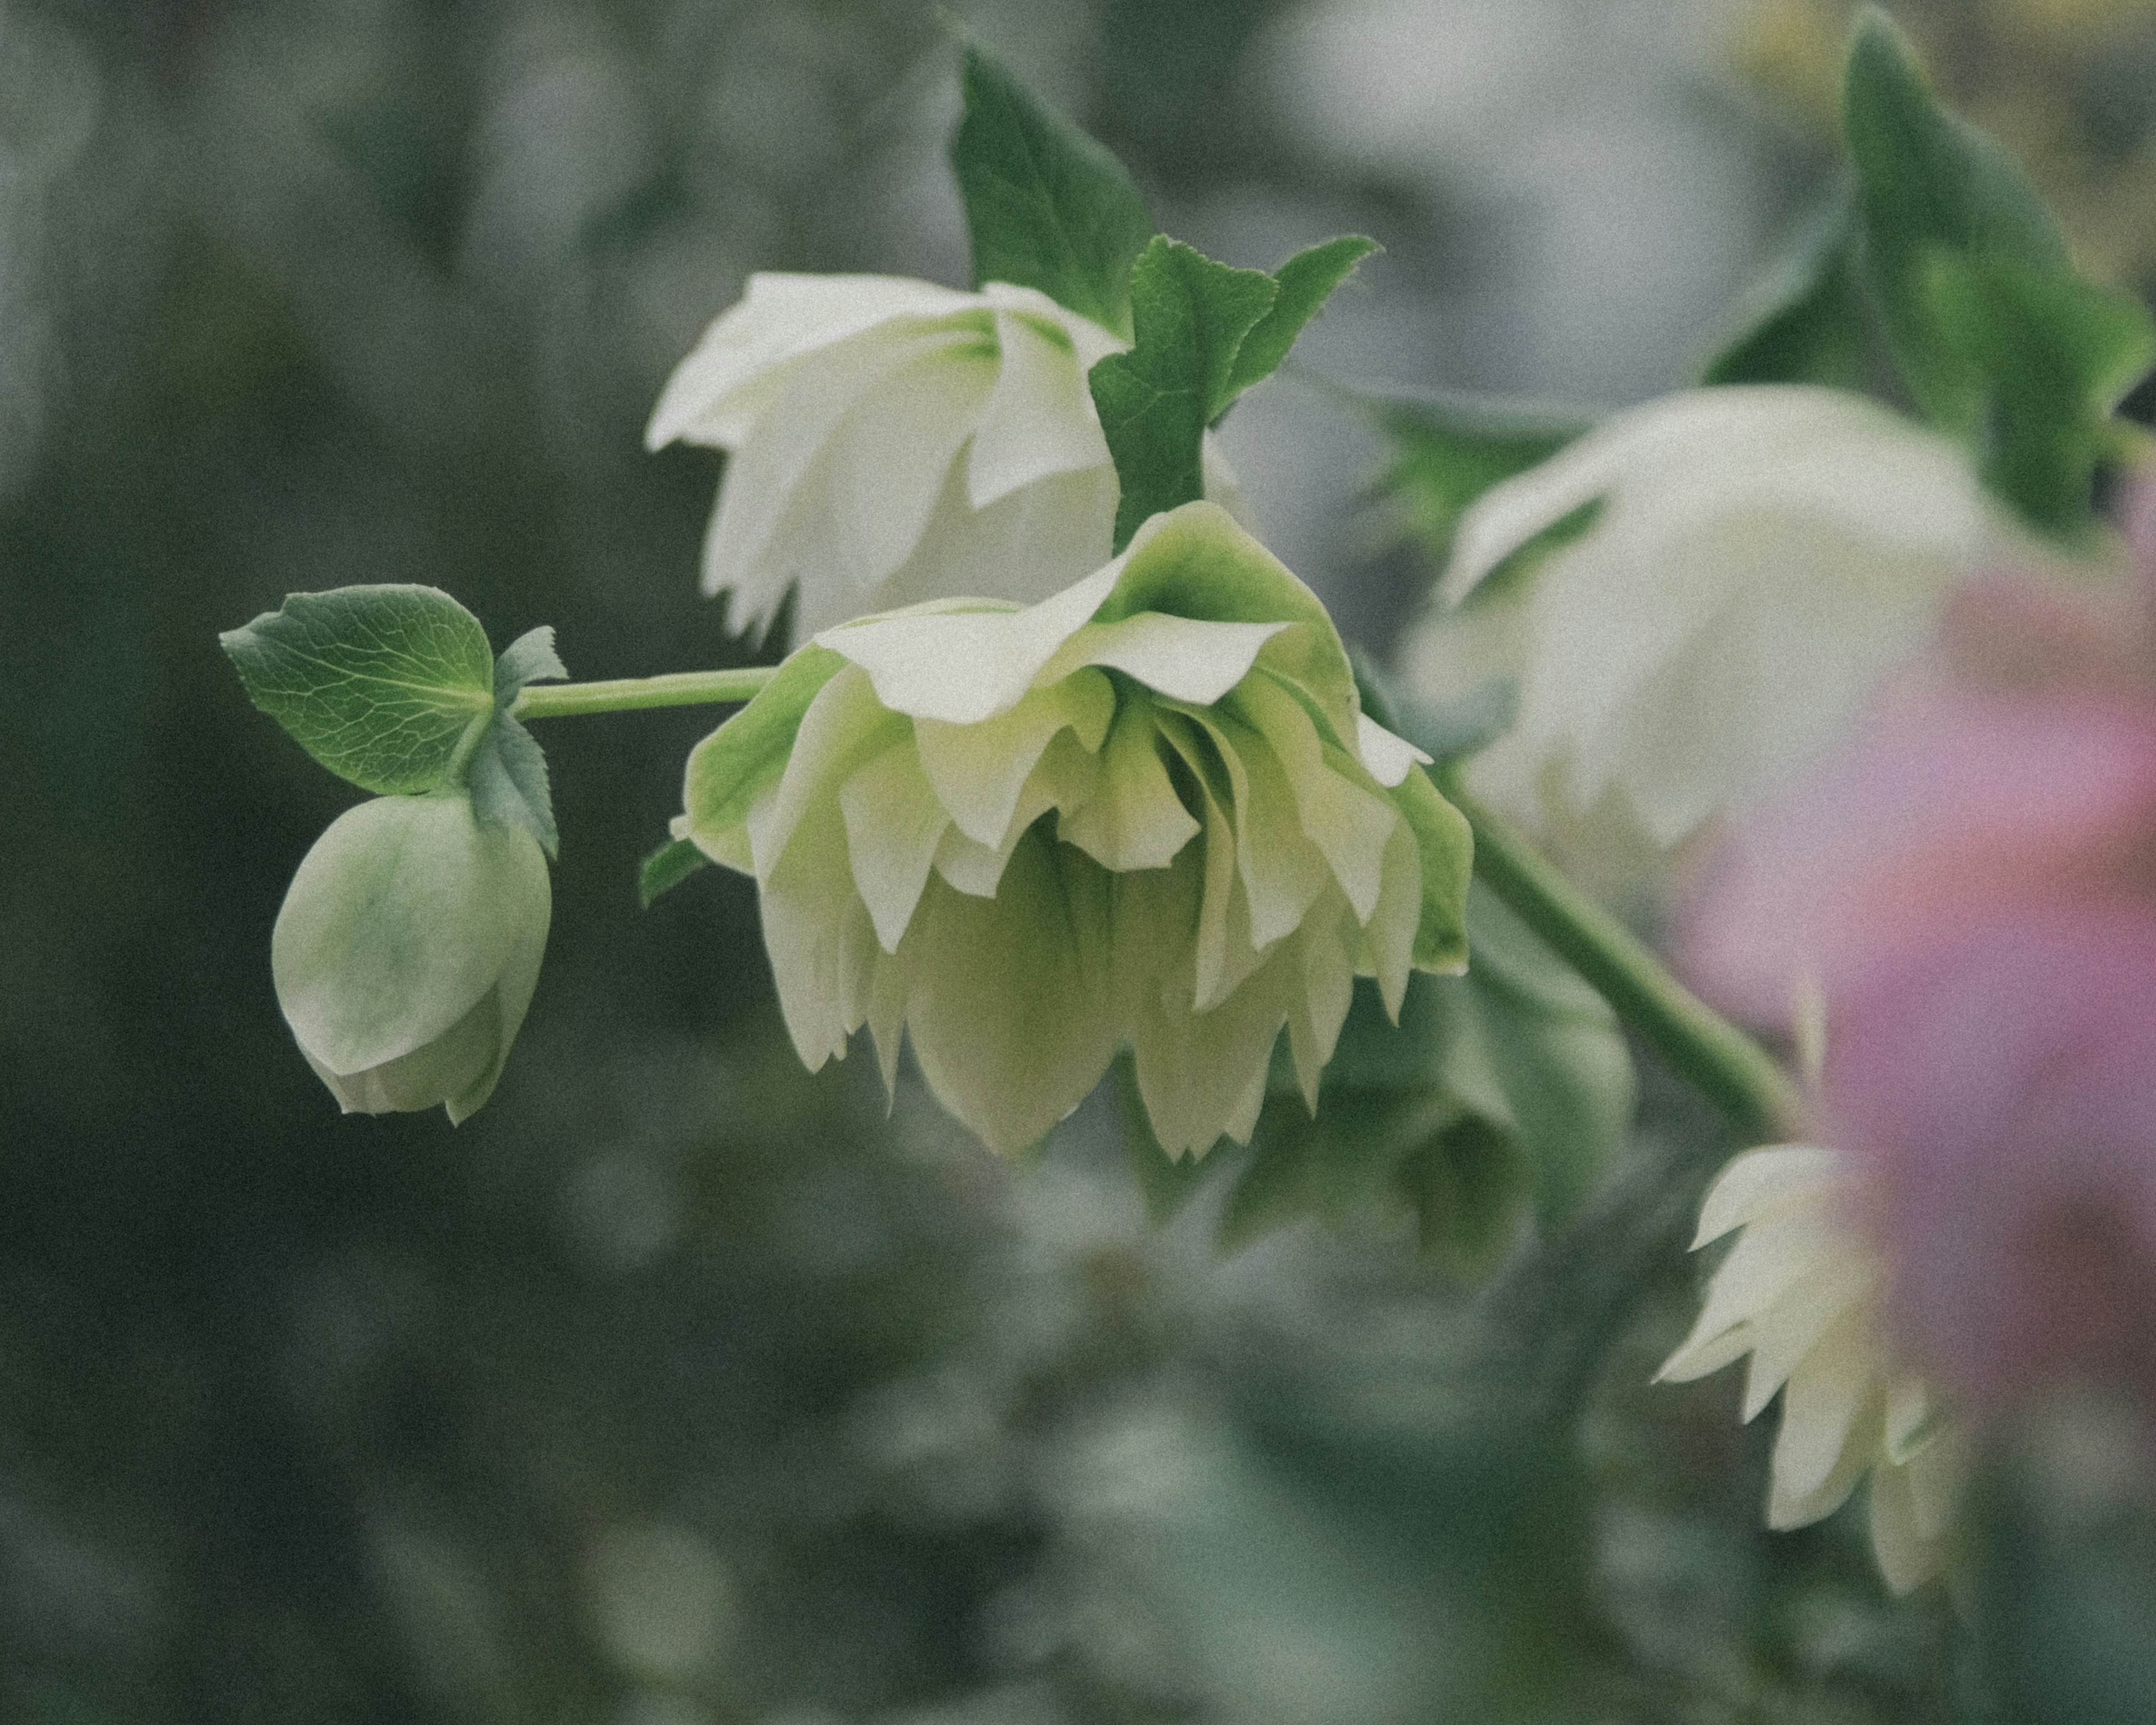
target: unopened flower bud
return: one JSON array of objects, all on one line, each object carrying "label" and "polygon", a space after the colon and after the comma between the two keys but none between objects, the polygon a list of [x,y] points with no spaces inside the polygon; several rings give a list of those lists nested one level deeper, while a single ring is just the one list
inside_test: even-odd
[{"label": "unopened flower bud", "polygon": [[536,984],[551,916],[549,874],[538,843],[521,825],[478,819],[465,793],[382,797],[348,810],[326,830],[300,864],[275,926],[272,971],[281,1007],[305,1056],[348,1113],[413,1111],[443,1104],[454,1124],[477,1111],[492,1091]]}]

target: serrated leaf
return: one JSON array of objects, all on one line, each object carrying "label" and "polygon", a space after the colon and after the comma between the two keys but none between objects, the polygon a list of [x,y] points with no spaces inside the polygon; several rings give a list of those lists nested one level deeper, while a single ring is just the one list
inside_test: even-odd
[{"label": "serrated leaf", "polygon": [[1089,373],[1091,388],[1122,488],[1113,544],[1119,552],[1150,516],[1203,498],[1202,441],[1206,428],[1234,398],[1233,374],[1237,353],[1245,339],[1271,308],[1280,290],[1267,274],[1224,265],[1164,235],[1151,241],[1132,270],[1132,302],[1136,340],[1129,351],[1101,358]]},{"label": "serrated leaf", "polygon": [[495,668],[495,716],[472,756],[468,774],[474,809],[479,819],[520,825],[532,834],[549,857],[557,856],[559,840],[543,749],[512,712],[517,695],[528,681],[567,678],[567,673],[554,648],[552,628],[544,625],[521,636],[501,654]]},{"label": "serrated leaf", "polygon": [[1551,457],[1592,427],[1595,416],[1584,410],[1470,395],[1435,395],[1363,398],[1361,404],[1397,451],[1395,459],[1371,488],[1374,495],[1393,500],[1403,512],[1404,530],[1434,564],[1443,564],[1460,518],[1485,491]]},{"label": "serrated leaf", "polygon": [[1969,444],[1994,490],[2037,527],[2070,536],[2092,521],[2092,467],[2117,437],[2110,415],[2156,352],[2139,302],[2076,275],[2059,225],[2020,169],[1997,142],[1939,106],[1902,33],[1875,11],[1861,19],[1853,41],[1845,95],[1845,132],[1861,178],[1865,279],[1880,311],[1896,363],[1926,415]]},{"label": "serrated leaf", "polygon": [[1155,233],[1152,218],[1126,171],[1109,151],[1034,95],[998,60],[975,45],[963,51],[961,77],[964,114],[952,144],[952,160],[972,236],[974,285],[995,280],[1038,290],[1071,311],[1125,336],[1131,335],[1131,268]]},{"label": "serrated leaf", "polygon": [[431,790],[441,782],[467,732],[494,710],[494,661],[483,627],[462,605],[439,589],[418,585],[377,585],[288,596],[283,606],[219,637],[256,706],[276,719],[321,765],[357,785],[380,794],[414,794]]},{"label": "serrated leaf", "polygon": [[1876,375],[1867,309],[1858,277],[1858,205],[1853,193],[1845,187],[1799,228],[1789,252],[1774,271],[1736,308],[1736,333],[1725,341],[1701,372],[1703,384],[1812,383],[1862,391],[1871,388]]},{"label": "serrated leaf", "polygon": [[648,909],[657,899],[709,865],[711,860],[690,839],[674,839],[657,849],[646,858],[639,869],[639,891],[640,907]]},{"label": "serrated leaf", "polygon": [[1309,248],[1291,258],[1273,274],[1278,293],[1270,308],[1245,337],[1236,352],[1230,376],[1231,392],[1238,393],[1270,375],[1285,360],[1305,327],[1364,258],[1381,249],[1373,239],[1353,235],[1340,237]]}]

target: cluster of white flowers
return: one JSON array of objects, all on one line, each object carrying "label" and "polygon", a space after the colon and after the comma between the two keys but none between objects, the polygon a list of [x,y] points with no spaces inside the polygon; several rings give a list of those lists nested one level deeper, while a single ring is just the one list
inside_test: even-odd
[{"label": "cluster of white flowers", "polygon": [[1789,1144],[1756,1149],[1737,1157],[1718,1177],[1705,1200],[1693,1249],[1743,1230],[1712,1278],[1702,1312],[1686,1340],[1661,1368],[1657,1380],[1687,1382],[1750,1355],[1742,1414],[1748,1422],[1780,1391],[1783,1416],[1772,1459],[1768,1523],[1779,1530],[1804,1526],[1832,1513],[1868,1474],[1870,1527],[1875,1554],[1890,1587],[1904,1593],[1939,1570],[1964,1476],[1964,1440],[1919,1375],[1892,1353],[1884,1314],[1885,1266],[1848,1210],[1856,1199],[1845,1160],[1829,1147]]}]

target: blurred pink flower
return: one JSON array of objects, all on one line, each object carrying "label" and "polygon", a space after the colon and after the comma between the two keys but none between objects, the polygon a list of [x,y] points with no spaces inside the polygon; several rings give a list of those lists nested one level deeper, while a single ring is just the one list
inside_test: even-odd
[{"label": "blurred pink flower", "polygon": [[2128,525],[2139,589],[2094,582],[2085,593],[2002,576],[1971,585],[1950,608],[1936,655],[1912,672],[1842,750],[1749,822],[1710,865],[1681,922],[1678,961],[1708,998],[1754,1023],[1786,1024],[1806,993],[1825,1000],[1828,1034],[1821,1100],[1828,1131],[1860,1169],[1894,1269],[1893,1301],[1912,1337],[1980,1403],[1999,1404],[2053,1369],[2116,1374],[2156,1397],[2156,478],[2138,490]]}]

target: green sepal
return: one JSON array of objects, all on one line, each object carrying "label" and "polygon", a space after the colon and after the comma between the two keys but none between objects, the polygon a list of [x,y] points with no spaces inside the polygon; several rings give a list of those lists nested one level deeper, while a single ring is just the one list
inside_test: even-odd
[{"label": "green sepal", "polygon": [[[1270,308],[1243,339],[1235,353],[1229,379],[1230,398],[1267,377],[1282,364],[1304,328],[1363,259],[1381,249],[1376,240],[1351,234],[1321,243],[1295,254],[1272,274],[1278,292]],[[1224,405],[1213,415],[1216,422]]]},{"label": "green sepal", "polygon": [[994,280],[1039,290],[1063,306],[1124,336],[1131,335],[1131,271],[1156,229],[1144,200],[1122,167],[1109,151],[1027,90],[1004,64],[975,45],[964,49],[960,76],[964,111],[951,151],[972,238],[974,285]]},{"label": "green sepal", "polygon": [[742,825],[759,796],[782,777],[802,718],[825,684],[848,664],[836,651],[812,644],[790,655],[764,688],[691,751],[685,776],[685,806],[690,830],[712,835]]},{"label": "green sepal", "polygon": [[1881,369],[1873,347],[1872,320],[1861,282],[1858,203],[1851,188],[1845,187],[1801,224],[1786,256],[1754,291],[1739,302],[1732,317],[1736,332],[1723,341],[1702,370],[1701,382],[1709,386],[1805,382],[1866,393],[1877,382]]},{"label": "green sepal", "polygon": [[2038,528],[2071,537],[2093,521],[2092,468],[2117,439],[2110,415],[2156,353],[2147,311],[2133,297],[2087,281],[2076,274],[2060,226],[2017,164],[1997,142],[1939,105],[1902,34],[1875,9],[1861,18],[1853,39],[1845,92],[1844,131],[1860,177],[1866,276],[1899,371],[1926,416],[1970,447],[1992,488]]},{"label": "green sepal", "polygon": [[1413,831],[1421,862],[1422,902],[1411,957],[1417,969],[1455,973],[1469,964],[1470,946],[1465,909],[1472,869],[1473,837],[1467,819],[1435,788],[1424,770],[1412,767],[1400,783],[1386,792]]},{"label": "green sepal", "polygon": [[480,819],[515,824],[530,833],[550,858],[558,856],[559,838],[543,750],[512,711],[518,692],[531,680],[565,679],[568,675],[555,649],[553,629],[543,625],[521,636],[501,654],[495,668],[495,716],[470,758],[468,772],[474,811]]},{"label": "green sepal", "polygon": [[1400,511],[1404,536],[1414,541],[1434,564],[1445,562],[1460,516],[1489,489],[1548,459],[1592,428],[1597,417],[1588,410],[1461,394],[1430,394],[1416,396],[1354,397],[1357,406],[1374,422],[1395,452],[1392,463],[1371,485],[1372,495],[1390,500]]},{"label": "green sepal", "polygon": [[447,593],[424,585],[351,586],[321,593],[288,594],[282,607],[218,637],[255,706],[279,721],[320,765],[363,788],[381,794],[423,794],[443,783],[470,732],[495,708],[495,665],[485,630],[475,617]]},{"label": "green sepal", "polygon": [[639,879],[639,907],[648,909],[657,899],[709,865],[710,860],[690,839],[672,839],[650,854],[640,866]]}]

